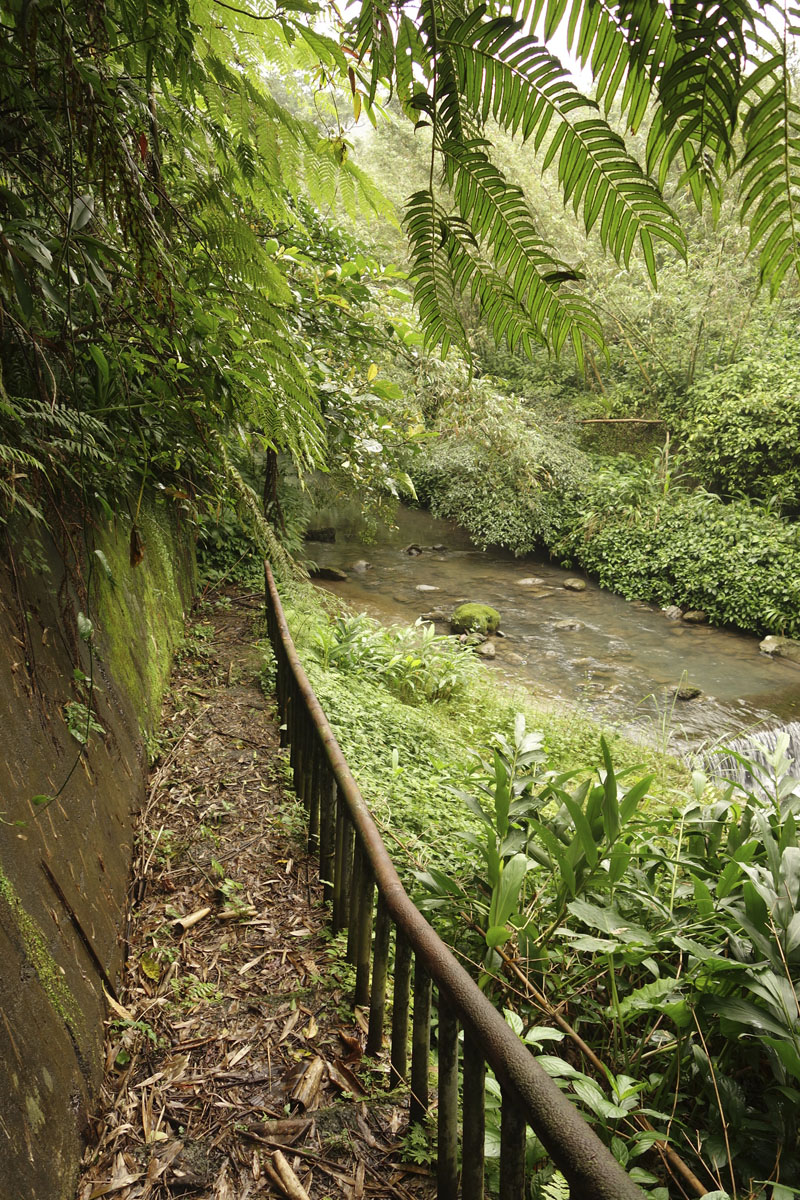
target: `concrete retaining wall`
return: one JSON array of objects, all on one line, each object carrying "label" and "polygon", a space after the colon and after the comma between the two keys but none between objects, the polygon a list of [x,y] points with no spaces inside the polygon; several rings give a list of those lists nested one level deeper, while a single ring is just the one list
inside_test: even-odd
[{"label": "concrete retaining wall", "polygon": [[[87,530],[60,514],[60,544],[19,527],[0,539],[0,922],[0,1200],[73,1200],[83,1139],[102,1076],[103,977],[114,982],[122,964],[122,930],[132,851],[132,821],[143,797],[146,768],[145,738],[155,723],[171,657],[195,583],[193,554],[172,510],[151,508],[139,518],[144,553],[140,565],[131,567],[129,519],[97,525]],[[83,727],[87,688],[74,671],[89,675],[92,664],[95,684],[92,707],[103,732],[92,731],[87,752],[78,758],[79,745],[68,726]],[[93,661],[79,630],[78,613],[85,613],[94,624]]]}]

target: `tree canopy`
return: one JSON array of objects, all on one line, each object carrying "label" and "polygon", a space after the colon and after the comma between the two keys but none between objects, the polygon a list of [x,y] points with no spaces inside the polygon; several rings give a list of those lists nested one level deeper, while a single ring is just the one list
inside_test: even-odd
[{"label": "tree canopy", "polygon": [[[304,466],[321,462],[330,424],[325,411],[348,409],[357,388],[331,404],[331,368],[347,322],[321,319],[321,312],[366,312],[372,266],[347,266],[319,229],[336,225],[326,205],[355,213],[387,211],[379,192],[353,161],[342,119],[329,129],[280,102],[270,77],[349,89],[355,114],[377,120],[390,94],[416,127],[430,128],[428,183],[409,196],[404,216],[415,296],[426,345],[471,350],[458,302],[464,294],[479,306],[495,340],[526,351],[541,343],[557,352],[568,342],[581,363],[586,342],[602,342],[601,323],[583,287],[581,269],[548,243],[525,195],[498,164],[491,138],[498,128],[534,147],[542,168],[554,171],[565,203],[623,267],[640,253],[650,279],[686,245],[674,198],[690,193],[696,207],[718,212],[725,185],[733,181],[763,282],[774,290],[799,264],[794,198],[800,170],[798,119],[789,61],[800,14],[776,3],[706,2],[666,6],[653,0],[528,0],[492,6],[425,0],[420,5],[370,0],[348,10],[304,0],[228,4],[220,0],[94,0],[87,4],[1,0],[0,5],[0,451],[7,468],[1,487],[7,503],[36,506],[35,492],[77,474],[92,495],[148,472],[179,495],[196,486],[209,462],[219,462],[218,432],[240,421]],[[546,43],[558,29],[594,82],[586,95]],[[643,158],[631,141],[642,128],[647,134]]]}]

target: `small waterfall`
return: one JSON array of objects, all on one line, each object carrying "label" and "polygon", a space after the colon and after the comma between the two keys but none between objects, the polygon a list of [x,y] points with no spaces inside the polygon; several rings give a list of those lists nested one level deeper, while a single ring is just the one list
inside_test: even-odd
[{"label": "small waterfall", "polygon": [[790,763],[789,770],[797,776],[800,785],[800,721],[793,721],[786,724],[761,730],[721,743],[718,751],[705,752],[704,759],[705,770],[716,780],[735,783],[745,790],[763,792],[762,775],[754,776],[738,758],[742,758],[764,767],[764,775],[769,777],[773,770],[768,763],[768,756],[774,755],[779,746]]}]

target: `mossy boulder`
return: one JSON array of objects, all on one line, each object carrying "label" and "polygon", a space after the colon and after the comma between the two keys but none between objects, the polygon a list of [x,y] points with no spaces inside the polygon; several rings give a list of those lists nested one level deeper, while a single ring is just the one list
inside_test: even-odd
[{"label": "mossy boulder", "polygon": [[451,628],[454,633],[463,633],[478,632],[484,634],[490,634],[496,632],[500,623],[500,614],[492,607],[478,603],[466,603],[457,607],[452,614],[450,620]]}]

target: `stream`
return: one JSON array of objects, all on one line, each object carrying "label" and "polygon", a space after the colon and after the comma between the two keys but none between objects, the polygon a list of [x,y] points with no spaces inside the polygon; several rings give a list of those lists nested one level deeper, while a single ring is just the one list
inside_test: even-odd
[{"label": "stream", "polygon": [[[495,639],[497,654],[485,667],[508,681],[524,685],[540,696],[565,699],[647,741],[679,753],[762,728],[800,720],[800,666],[760,653],[758,637],[670,619],[654,605],[622,599],[586,578],[583,592],[565,589],[565,581],[584,578],[577,572],[564,570],[532,555],[518,558],[500,549],[478,550],[461,528],[418,510],[400,509],[394,528],[383,525],[368,539],[357,507],[318,514],[312,525],[335,527],[335,542],[308,542],[307,554],[318,567],[336,567],[348,572],[346,581],[316,581],[354,607],[386,623],[408,623],[437,609],[445,618],[459,602],[472,601],[488,604],[500,611],[502,636]],[[687,684],[699,688],[701,695],[688,701],[675,698],[675,689]],[[436,621],[437,632],[450,632],[445,619]],[[410,544],[421,548],[421,553],[407,553]]]}]

